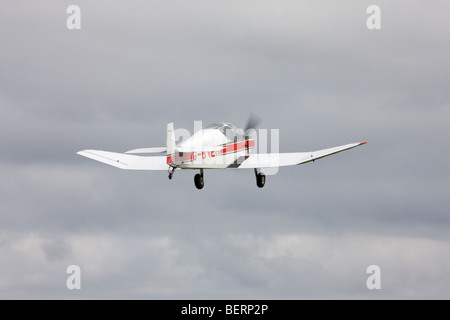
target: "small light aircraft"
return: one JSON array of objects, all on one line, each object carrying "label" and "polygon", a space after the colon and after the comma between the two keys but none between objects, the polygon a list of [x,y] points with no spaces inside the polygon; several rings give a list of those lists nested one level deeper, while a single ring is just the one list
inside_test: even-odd
[{"label": "small light aircraft", "polygon": [[[353,143],[316,151],[291,153],[250,153],[255,146],[255,140],[248,135],[254,129],[261,120],[251,116],[244,131],[230,122],[218,122],[207,125],[195,133],[186,141],[176,144],[173,123],[167,124],[167,134],[166,147],[146,148],[134,149],[123,153],[119,153],[97,150],[84,150],[76,153],[121,169],[136,170],[168,170],[170,180],[173,176],[176,169],[192,169],[201,171],[194,178],[195,186],[199,189],[204,188],[204,169],[225,169],[229,168],[246,169],[254,169],[257,187],[262,188],[265,184],[266,176],[260,169],[303,164],[343,151],[365,144],[366,142]],[[134,154],[160,154],[166,152],[166,156],[151,155],[141,156]]]}]

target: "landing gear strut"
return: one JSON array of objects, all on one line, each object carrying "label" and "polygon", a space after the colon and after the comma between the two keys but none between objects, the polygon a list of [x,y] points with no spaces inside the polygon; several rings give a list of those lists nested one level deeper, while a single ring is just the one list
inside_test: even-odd
[{"label": "landing gear strut", "polygon": [[175,167],[170,167],[168,171],[169,172],[169,176],[168,177],[170,181],[173,177],[173,176],[175,169]]},{"label": "landing gear strut", "polygon": [[257,171],[259,170],[255,168],[254,170],[256,178],[256,183],[259,188],[263,188],[265,184],[266,177],[265,177],[264,173],[260,172]]},{"label": "landing gear strut", "polygon": [[194,178],[195,185],[197,189],[202,189],[204,186],[203,169],[200,169],[200,174],[196,174]]}]

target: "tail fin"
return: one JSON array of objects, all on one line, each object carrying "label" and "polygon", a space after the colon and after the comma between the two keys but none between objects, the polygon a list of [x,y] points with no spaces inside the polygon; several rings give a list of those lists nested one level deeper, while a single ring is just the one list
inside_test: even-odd
[{"label": "tail fin", "polygon": [[167,151],[167,155],[171,155],[175,153],[175,138],[174,127],[173,123],[168,123],[167,126],[167,138],[166,143]]}]

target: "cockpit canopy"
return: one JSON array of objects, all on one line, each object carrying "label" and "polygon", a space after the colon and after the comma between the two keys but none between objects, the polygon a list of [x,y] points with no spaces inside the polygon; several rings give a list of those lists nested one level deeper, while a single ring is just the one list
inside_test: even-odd
[{"label": "cockpit canopy", "polygon": [[244,141],[245,139],[243,132],[243,130],[237,127],[237,126],[230,122],[216,122],[207,125],[203,127],[204,130],[209,129],[216,129],[222,132],[227,138],[229,142],[231,142]]}]

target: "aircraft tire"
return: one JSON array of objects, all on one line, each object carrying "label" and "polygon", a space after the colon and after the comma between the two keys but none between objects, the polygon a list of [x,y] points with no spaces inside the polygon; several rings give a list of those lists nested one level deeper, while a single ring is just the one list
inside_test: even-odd
[{"label": "aircraft tire", "polygon": [[204,185],[203,175],[199,174],[196,174],[194,178],[195,185],[197,189],[201,189],[205,186]]},{"label": "aircraft tire", "polygon": [[263,173],[258,173],[256,179],[257,177],[257,185],[259,188],[263,188],[265,184],[266,177],[265,176]]}]

